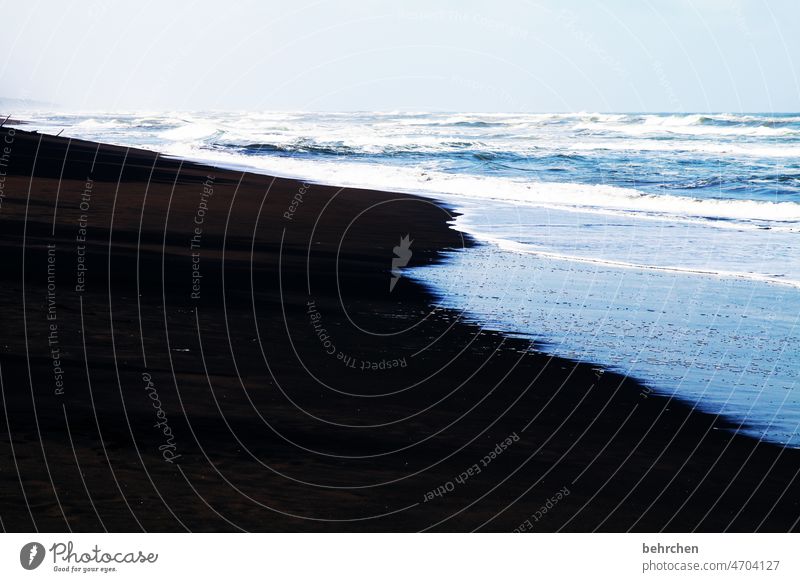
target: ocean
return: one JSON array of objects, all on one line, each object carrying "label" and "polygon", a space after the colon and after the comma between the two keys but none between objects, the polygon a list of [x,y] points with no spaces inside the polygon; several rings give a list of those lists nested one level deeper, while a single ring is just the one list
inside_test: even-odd
[{"label": "ocean", "polygon": [[800,371],[800,114],[625,114],[571,113],[567,114],[219,112],[52,113],[22,110],[13,116],[30,121],[30,129],[72,137],[145,148],[200,161],[324,183],[418,193],[445,202],[462,214],[452,224],[484,244],[448,253],[446,264],[414,269],[403,274],[429,286],[445,305],[480,325],[531,340],[537,349],[635,377],[654,393],[672,397],[724,418],[731,430],[790,447],[800,447],[800,404],[797,383]]}]

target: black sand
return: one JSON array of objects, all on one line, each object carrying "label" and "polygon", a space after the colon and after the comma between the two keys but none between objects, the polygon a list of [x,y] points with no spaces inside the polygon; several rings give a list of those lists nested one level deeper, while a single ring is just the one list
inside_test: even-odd
[{"label": "black sand", "polygon": [[2,394],[0,420],[0,520],[7,531],[423,530],[644,531],[788,531],[799,527],[798,452],[733,435],[718,419],[653,394],[632,380],[536,352],[529,343],[482,330],[439,308],[428,291],[402,277],[390,293],[393,248],[406,233],[413,239],[410,266],[439,260],[441,250],[475,244],[448,228],[449,208],[411,195],[328,187],[192,164],[142,151],[28,133],[5,125],[0,132],[0,238],[2,257],[0,293]]}]

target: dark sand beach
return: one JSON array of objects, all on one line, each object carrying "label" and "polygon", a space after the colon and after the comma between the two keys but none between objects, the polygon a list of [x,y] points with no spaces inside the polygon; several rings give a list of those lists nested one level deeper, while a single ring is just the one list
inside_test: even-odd
[{"label": "dark sand beach", "polygon": [[443,250],[476,244],[447,226],[453,212],[445,205],[413,195],[324,186],[164,158],[150,152],[30,133],[5,125],[0,131],[0,242],[1,246],[0,325],[0,521],[5,531],[514,531],[787,531],[799,528],[799,452],[734,435],[721,420],[655,394],[636,382],[593,366],[547,356],[525,341],[485,330],[442,308],[425,288],[401,276],[390,292],[394,248],[406,234],[412,239],[409,267],[440,261]]}]

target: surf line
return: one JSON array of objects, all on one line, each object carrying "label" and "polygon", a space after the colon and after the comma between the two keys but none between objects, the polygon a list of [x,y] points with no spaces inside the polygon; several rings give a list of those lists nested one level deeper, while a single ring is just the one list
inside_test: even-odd
[{"label": "surf line", "polygon": [[651,265],[605,259],[562,254],[533,249],[522,243],[500,238],[486,236],[472,232],[466,229],[456,229],[468,233],[485,242],[493,244],[506,251],[538,256],[551,259],[590,264],[596,264],[614,268],[637,270],[643,270],[683,274],[687,275],[734,279],[780,285],[800,289],[800,281],[789,279],[780,279],[776,277],[757,273],[745,273],[733,271],[693,269],[684,267]]}]

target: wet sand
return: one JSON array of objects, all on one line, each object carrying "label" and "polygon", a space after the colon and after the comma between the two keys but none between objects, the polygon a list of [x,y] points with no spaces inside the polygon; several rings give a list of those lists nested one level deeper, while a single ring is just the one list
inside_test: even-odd
[{"label": "wet sand", "polygon": [[785,531],[799,528],[798,452],[732,435],[718,418],[654,394],[637,382],[594,367],[544,355],[528,342],[487,331],[442,308],[425,288],[399,274],[391,289],[394,249],[409,234],[412,267],[441,261],[443,251],[476,244],[446,226],[453,213],[446,205],[411,195],[324,186],[171,160],[149,152],[29,133],[6,125],[0,131],[0,235],[3,263],[0,291],[0,369],[2,381],[0,428],[0,519],[6,531],[346,531],[662,531]]}]

